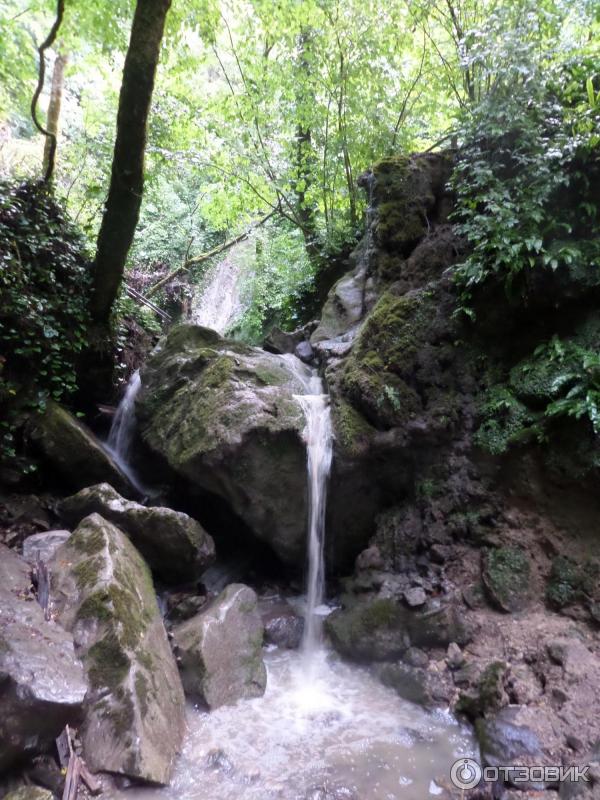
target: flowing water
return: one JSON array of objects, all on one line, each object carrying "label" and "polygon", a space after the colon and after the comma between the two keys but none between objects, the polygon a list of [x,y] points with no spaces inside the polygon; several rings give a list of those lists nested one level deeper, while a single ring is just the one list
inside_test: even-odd
[{"label": "flowing water", "polygon": [[199,294],[195,299],[192,310],[192,322],[212,329],[223,335],[240,319],[246,309],[242,299],[242,287],[244,280],[244,271],[245,261],[248,257],[253,245],[249,240],[240,243],[227,252],[224,258],[212,266],[204,277]]},{"label": "flowing water", "polygon": [[268,677],[265,696],[219,708],[209,713],[195,706],[187,708],[188,734],[170,786],[162,789],[132,789],[113,796],[119,800],[418,800],[441,793],[440,783],[448,783],[450,767],[457,758],[475,754],[471,736],[451,715],[443,711],[429,712],[404,700],[373,677],[367,669],[344,663],[328,649],[321,636],[320,617],[325,613],[323,547],[325,532],[326,489],[332,454],[332,432],[328,399],[318,376],[292,356],[282,356],[303,384],[305,394],[296,397],[305,414],[309,508],[308,531],[308,568],[304,641],[301,651],[283,651],[272,647],[265,655]]},{"label": "flowing water", "polygon": [[141,379],[139,369],[132,374],[123,396],[116,410],[105,446],[121,470],[127,477],[133,486],[143,494],[147,494],[147,490],[140,481],[130,463],[131,452],[136,425],[135,410],[135,400],[141,388]]}]

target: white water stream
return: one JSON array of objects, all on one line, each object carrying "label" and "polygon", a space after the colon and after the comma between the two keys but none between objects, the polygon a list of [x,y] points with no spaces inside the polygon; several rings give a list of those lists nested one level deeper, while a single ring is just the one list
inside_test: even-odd
[{"label": "white water stream", "polygon": [[143,486],[131,465],[130,459],[136,423],[135,412],[135,400],[141,388],[141,380],[139,370],[135,370],[128,383],[123,396],[114,415],[105,448],[109,451],[117,465],[126,476],[134,487],[143,495],[149,491]]},{"label": "white water stream", "polygon": [[304,639],[301,651],[284,651],[272,648],[265,655],[268,677],[265,696],[208,712],[191,706],[187,709],[188,734],[170,786],[162,789],[130,789],[112,796],[121,800],[421,800],[442,793],[436,779],[447,783],[451,765],[459,757],[474,754],[470,733],[445,711],[429,712],[404,700],[373,677],[367,669],[342,662],[322,641],[320,619],[327,610],[324,604],[325,575],[323,554],[327,483],[332,457],[332,432],[328,398],[319,377],[293,356],[283,356],[302,384],[306,393],[296,397],[305,414],[309,508],[308,531],[308,571]]}]

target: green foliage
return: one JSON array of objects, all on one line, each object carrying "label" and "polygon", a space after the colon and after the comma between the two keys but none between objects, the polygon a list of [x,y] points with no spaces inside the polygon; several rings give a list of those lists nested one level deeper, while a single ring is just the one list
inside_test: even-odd
[{"label": "green foliage", "polygon": [[236,330],[241,339],[258,344],[274,323],[286,329],[293,329],[301,323],[297,313],[298,301],[312,284],[315,268],[307,256],[301,232],[288,224],[278,224],[259,230],[255,235],[255,251],[244,271],[246,276],[241,294],[242,304],[247,308]]},{"label": "green foliage", "polygon": [[47,398],[61,400],[72,395],[76,388],[76,361],[85,345],[88,321],[87,306],[89,287],[89,265],[84,253],[79,235],[58,206],[38,184],[26,183],[19,185],[0,183],[0,349],[2,353],[0,357],[0,459],[15,456],[15,428],[22,414],[44,409]]},{"label": "green foliage", "polygon": [[[600,242],[593,232],[600,220],[596,183],[598,179],[598,147],[600,143],[600,106],[589,101],[596,85],[600,88],[600,74],[597,69],[600,48],[590,45],[585,52],[561,53],[553,62],[521,49],[528,37],[518,28],[504,43],[505,67],[494,75],[494,89],[462,123],[464,143],[452,181],[459,201],[455,219],[459,231],[469,243],[468,257],[453,270],[461,292],[462,310],[472,317],[474,293],[479,288],[499,286],[520,303],[526,300],[530,291],[528,275],[532,270],[564,271],[578,273],[600,268]],[[526,17],[524,27],[532,23]]]}]

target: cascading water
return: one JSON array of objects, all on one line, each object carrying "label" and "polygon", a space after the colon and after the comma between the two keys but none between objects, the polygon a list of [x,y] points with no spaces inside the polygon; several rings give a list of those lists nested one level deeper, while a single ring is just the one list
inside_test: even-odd
[{"label": "cascading water", "polygon": [[328,399],[319,376],[292,355],[281,356],[294,373],[305,392],[295,396],[305,415],[309,507],[308,522],[308,570],[304,639],[301,652],[269,648],[265,655],[268,677],[266,695],[207,712],[190,706],[188,710],[188,735],[170,787],[159,789],[133,789],[111,795],[116,800],[312,800],[326,796],[354,800],[419,800],[443,792],[434,779],[448,777],[451,764],[459,757],[475,755],[470,735],[448,712],[430,712],[400,698],[393,690],[385,687],[366,669],[343,663],[322,640],[320,622],[324,593],[324,545],[327,480],[332,458],[332,429]]},{"label": "cascading water", "polygon": [[113,419],[106,444],[107,449],[121,470],[127,477],[133,486],[144,495],[147,491],[140,481],[132,467],[130,461],[131,450],[136,423],[135,414],[135,400],[141,388],[141,378],[138,369],[132,374],[124,394],[118,406]]},{"label": "cascading water", "polygon": [[304,432],[307,454],[308,497],[308,572],[303,649],[309,662],[318,648],[320,641],[321,628],[319,612],[323,603],[325,586],[325,574],[324,553],[327,486],[332,458],[332,445],[333,439],[329,401],[320,378],[296,358],[288,355],[284,357],[305,388],[305,394],[294,396],[303,411],[306,421]]}]

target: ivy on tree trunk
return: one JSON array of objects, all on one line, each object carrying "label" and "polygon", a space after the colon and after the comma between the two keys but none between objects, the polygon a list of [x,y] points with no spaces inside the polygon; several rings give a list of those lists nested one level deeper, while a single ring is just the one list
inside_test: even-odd
[{"label": "ivy on tree trunk", "polygon": [[125,61],[118,108],[117,127],[109,192],[98,237],[95,263],[91,313],[96,322],[104,323],[108,320],[122,280],[126,261],[138,221],[144,185],[144,159],[148,120],[165,21],[172,0],[137,0],[129,45]]}]

